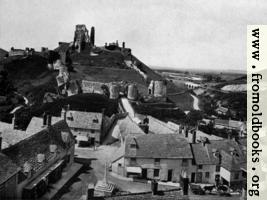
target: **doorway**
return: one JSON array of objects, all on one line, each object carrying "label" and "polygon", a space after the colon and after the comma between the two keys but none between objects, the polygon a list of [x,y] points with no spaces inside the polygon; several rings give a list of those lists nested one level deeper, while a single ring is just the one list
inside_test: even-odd
[{"label": "doorway", "polygon": [[191,183],[195,182],[195,173],[192,173],[191,176]]},{"label": "doorway", "polygon": [[202,181],[202,172],[197,172],[196,175],[196,181],[197,183],[201,183]]},{"label": "doorway", "polygon": [[173,171],[174,170],[170,169],[168,171],[168,176],[167,181],[172,181],[172,175]]},{"label": "doorway", "polygon": [[147,169],[143,168],[145,169],[142,169],[142,178],[145,178],[146,180],[147,176]]}]

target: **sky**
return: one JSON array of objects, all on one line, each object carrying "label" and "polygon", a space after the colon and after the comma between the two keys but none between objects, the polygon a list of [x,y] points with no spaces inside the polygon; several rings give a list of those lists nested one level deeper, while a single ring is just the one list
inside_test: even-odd
[{"label": "sky", "polygon": [[8,50],[12,47],[19,48],[31,47],[39,51],[43,47],[56,48],[59,41],[69,42],[73,40],[75,24],[85,24],[89,30],[94,25],[96,33],[95,37],[97,46],[103,46],[106,42],[125,41],[127,47],[132,48],[132,53],[149,66],[158,67],[167,67],[173,69],[213,69],[236,70],[246,70],[246,25],[251,24],[267,24],[267,0],[261,0],[137,0],[37,0],[0,0],[0,47]]}]

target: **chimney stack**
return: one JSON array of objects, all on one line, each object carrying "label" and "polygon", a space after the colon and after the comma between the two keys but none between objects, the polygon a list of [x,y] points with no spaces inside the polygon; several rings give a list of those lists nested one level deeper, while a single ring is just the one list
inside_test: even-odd
[{"label": "chimney stack", "polygon": [[49,115],[47,115],[47,126],[51,126],[52,117],[49,113]]},{"label": "chimney stack", "polygon": [[65,108],[63,106],[61,113],[61,118],[63,118],[66,122],[66,116],[67,112]]},{"label": "chimney stack", "polygon": [[125,42],[122,43],[122,47],[124,50],[125,46]]},{"label": "chimney stack", "polygon": [[192,143],[196,143],[196,134],[197,130],[193,130],[192,135]]},{"label": "chimney stack", "polygon": [[43,126],[46,126],[47,124],[47,116],[46,112],[44,112],[43,117]]},{"label": "chimney stack", "polygon": [[0,153],[2,150],[2,132],[0,132]]},{"label": "chimney stack", "polygon": [[187,126],[185,129],[185,137],[188,138],[188,131],[189,133]]},{"label": "chimney stack", "polygon": [[17,114],[15,112],[12,119],[12,121],[13,129],[17,129],[18,127],[16,123],[17,118]]}]

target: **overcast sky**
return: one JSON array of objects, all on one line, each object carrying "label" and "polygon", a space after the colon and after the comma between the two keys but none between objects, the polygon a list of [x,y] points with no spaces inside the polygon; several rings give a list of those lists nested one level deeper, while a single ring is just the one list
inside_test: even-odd
[{"label": "overcast sky", "polygon": [[246,24],[267,24],[267,0],[261,0],[176,0],[62,0],[0,0],[0,47],[9,50],[11,46],[18,48],[33,47],[40,51],[41,46],[55,48],[59,41],[73,41],[75,24],[85,24],[90,31],[90,26],[95,26],[96,32],[96,45],[102,46],[106,42],[118,41],[126,41],[126,46],[132,48],[132,52],[145,63],[151,66],[164,66],[178,69],[183,68],[227,69],[246,70]]}]

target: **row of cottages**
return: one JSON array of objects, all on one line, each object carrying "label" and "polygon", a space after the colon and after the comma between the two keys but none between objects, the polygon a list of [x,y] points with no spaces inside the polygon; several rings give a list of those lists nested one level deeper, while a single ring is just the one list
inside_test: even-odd
[{"label": "row of cottages", "polygon": [[[12,132],[5,131],[1,134],[0,141],[1,152],[0,155],[0,199],[36,199],[44,195],[51,185],[56,182],[61,178],[62,172],[67,171],[72,165],[74,157],[74,145],[75,143],[74,138],[67,124],[64,120],[61,120],[52,125],[49,122],[38,131],[33,134],[24,132],[24,138],[20,137]],[[13,139],[18,142],[9,143]],[[10,145],[2,146],[3,143]]]},{"label": "row of cottages", "polygon": [[131,177],[140,177],[146,179],[155,179],[163,181],[167,181],[180,182],[180,176],[185,172],[190,176],[191,172],[190,171],[193,158],[190,146],[187,141],[176,134],[156,134],[158,135],[150,134],[144,135],[128,135],[125,140],[125,141],[118,150],[111,162],[111,168],[113,172],[118,174],[122,176]]},{"label": "row of cottages", "polygon": [[194,158],[195,170],[191,175],[191,182],[201,183],[224,184],[229,186],[232,188],[237,188],[241,186],[244,178],[244,174],[242,170],[242,166],[246,164],[246,148],[235,141],[227,139],[222,140],[204,140],[199,143],[192,143],[191,145]]}]

